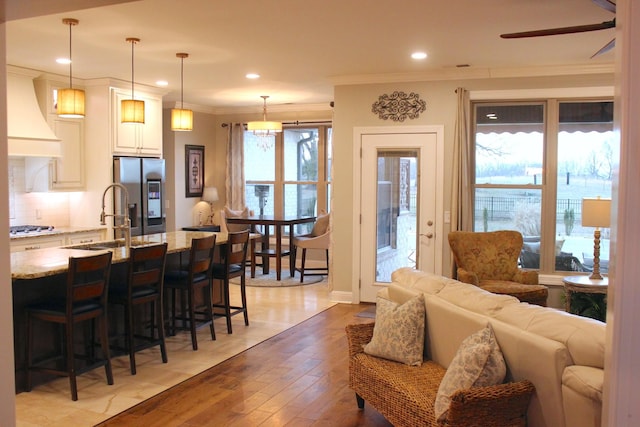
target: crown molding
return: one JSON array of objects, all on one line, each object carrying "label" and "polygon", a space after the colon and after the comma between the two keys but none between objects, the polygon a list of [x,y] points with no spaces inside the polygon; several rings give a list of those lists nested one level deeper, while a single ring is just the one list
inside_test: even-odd
[{"label": "crown molding", "polygon": [[333,76],[328,79],[336,86],[343,85],[394,83],[428,81],[459,80],[480,79],[551,76],[598,74],[614,74],[614,63],[600,63],[594,64],[547,66],[500,68],[449,68],[416,73],[365,74],[357,75]]},{"label": "crown molding", "polygon": [[[178,108],[182,105],[186,108],[197,112],[215,115],[222,115],[251,114],[262,113],[263,109],[262,106],[228,107],[216,107],[185,103],[168,101],[163,103],[163,108],[167,109]],[[272,113],[293,112],[298,113],[302,111],[306,112],[317,111],[327,112],[332,110],[329,102],[318,104],[302,104],[290,103],[278,105],[278,104],[268,105],[268,113]]]}]

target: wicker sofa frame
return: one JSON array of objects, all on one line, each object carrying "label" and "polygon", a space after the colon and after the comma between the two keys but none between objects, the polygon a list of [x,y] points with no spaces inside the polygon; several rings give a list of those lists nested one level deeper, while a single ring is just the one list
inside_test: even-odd
[{"label": "wicker sofa frame", "polygon": [[358,408],[363,409],[365,401],[376,409],[390,422],[396,427],[435,426],[470,427],[526,426],[526,414],[530,399],[535,390],[533,384],[526,380],[487,387],[476,387],[458,391],[454,394],[446,421],[439,423],[435,420],[434,403],[440,383],[447,369],[432,361],[426,361],[419,367],[404,364],[368,355],[363,352],[363,346],[371,340],[374,323],[350,324],[346,327],[349,349],[349,386],[355,391]]}]

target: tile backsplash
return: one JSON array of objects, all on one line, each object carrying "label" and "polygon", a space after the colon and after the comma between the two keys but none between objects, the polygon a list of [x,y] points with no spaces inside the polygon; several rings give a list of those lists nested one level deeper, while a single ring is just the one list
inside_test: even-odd
[{"label": "tile backsplash", "polygon": [[10,225],[51,225],[55,227],[68,226],[70,214],[69,209],[69,193],[59,192],[26,192],[25,159],[14,158],[10,158],[8,168]]}]

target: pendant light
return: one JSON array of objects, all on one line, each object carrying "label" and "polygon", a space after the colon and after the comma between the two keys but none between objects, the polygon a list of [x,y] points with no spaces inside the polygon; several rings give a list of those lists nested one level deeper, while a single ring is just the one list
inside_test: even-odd
[{"label": "pendant light", "polygon": [[140,42],[140,38],[126,38],[127,42],[131,43],[131,75],[132,73],[131,84],[132,90],[131,99],[121,101],[121,123],[145,123],[145,108],[144,101],[134,99],[134,48],[135,44]]},{"label": "pendant light", "polygon": [[63,24],[69,26],[69,87],[64,89],[59,89],[57,92],[56,108],[58,117],[69,118],[84,118],[85,114],[85,91],[78,89],[73,89],[72,78],[72,27],[78,25],[79,21],[77,19],[69,18],[62,19]]},{"label": "pendant light", "polygon": [[267,121],[267,109],[266,102],[269,96],[263,95],[260,97],[263,98],[263,121],[252,121],[247,123],[247,129],[251,131],[256,135],[261,136],[271,136],[277,133],[282,132],[282,123],[274,121]]},{"label": "pendant light", "polygon": [[174,131],[191,131],[193,128],[193,111],[189,109],[184,109],[183,100],[183,87],[184,83],[183,78],[183,71],[184,59],[188,57],[188,53],[176,53],[176,57],[181,58],[181,104],[179,109],[175,108],[171,110],[171,129]]}]

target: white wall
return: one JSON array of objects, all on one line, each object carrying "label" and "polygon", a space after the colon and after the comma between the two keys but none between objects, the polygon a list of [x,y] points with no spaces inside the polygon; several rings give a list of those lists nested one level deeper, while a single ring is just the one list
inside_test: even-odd
[{"label": "white wall", "polygon": [[166,162],[166,182],[165,186],[166,198],[169,203],[167,211],[167,231],[174,231],[186,226],[198,225],[198,213],[202,212],[203,221],[206,221],[209,210],[209,203],[202,202],[200,198],[186,197],[185,182],[185,145],[199,145],[205,147],[205,186],[217,186],[220,192],[220,185],[213,177],[217,163],[217,145],[215,128],[216,124],[214,115],[205,113],[194,111],[194,125],[192,131],[182,132],[175,132],[170,129],[170,119],[171,109],[166,107],[163,111],[163,151]]},{"label": "white wall", "polygon": [[[352,218],[359,213],[358,201],[354,200],[352,168],[354,160],[353,151],[353,128],[359,126],[393,126],[444,125],[444,171],[452,171],[452,151],[457,99],[455,89],[460,86],[472,91],[483,90],[529,89],[577,87],[613,86],[613,74],[597,75],[529,78],[513,78],[473,80],[419,82],[388,84],[352,85],[336,86],[335,91],[335,103],[333,125],[334,164],[333,223],[334,236],[333,257],[333,278],[334,292],[342,298],[352,291],[352,273],[360,267],[353,264],[353,259]],[[426,111],[413,121],[408,119],[402,123],[379,119],[377,115],[371,112],[371,107],[381,94],[389,94],[395,91],[414,92],[427,102]],[[444,209],[450,211],[451,177],[444,175]],[[442,239],[443,263],[443,272],[450,271],[449,247],[447,239]],[[444,227],[445,234],[451,229],[447,223]]]}]

